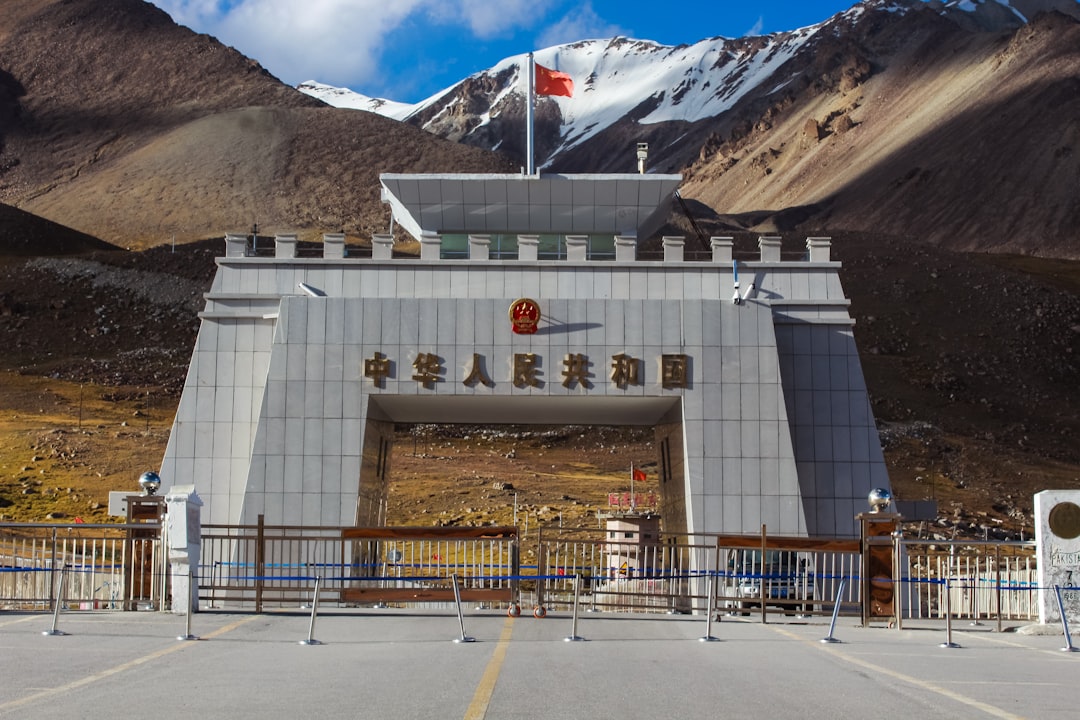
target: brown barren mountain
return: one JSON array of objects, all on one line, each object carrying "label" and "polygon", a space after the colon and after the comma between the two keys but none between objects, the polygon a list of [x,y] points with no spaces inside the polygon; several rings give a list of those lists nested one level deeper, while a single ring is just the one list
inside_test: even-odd
[{"label": "brown barren mountain", "polygon": [[[510,161],[371,114],[327,107],[280,83],[254,62],[210,38],[177,26],[161,11],[139,0],[0,0],[0,266],[0,514],[39,521],[50,511],[104,519],[104,491],[131,487],[136,473],[159,462],[198,326],[197,313],[223,247],[222,235],[259,225],[264,234],[295,230],[308,237],[345,228],[354,244],[389,225],[378,195],[378,172],[508,171]],[[920,18],[909,41],[891,27],[863,28],[868,41],[841,43],[822,59],[821,91],[745,110],[734,133],[731,119],[719,119],[692,154],[684,195],[705,234],[735,234],[738,257],[752,258],[760,231],[782,228],[786,252],[797,250],[807,234],[830,234],[857,325],[855,330],[895,489],[904,498],[936,497],[941,505],[938,534],[1013,535],[1031,527],[1031,493],[1050,487],[1080,487],[1080,264],[1060,260],[954,251],[963,248],[1066,252],[1077,241],[1077,138],[1076,23],[1048,15],[1012,34],[951,47],[952,30]],[[422,505],[444,519],[480,520],[462,509],[493,500],[491,477],[509,450],[498,440],[499,456],[470,460],[464,446],[431,451],[436,466],[424,467],[423,452],[395,458],[395,469],[475,486],[478,497],[423,496]],[[597,474],[575,465],[591,453],[573,437],[568,454],[542,447],[548,465],[567,462],[565,476]],[[689,234],[688,249],[699,240],[678,211],[665,232]],[[554,497],[529,496],[529,504],[553,508],[573,493],[562,488]],[[991,88],[994,69],[1008,66],[1017,84]],[[1057,98],[1065,118],[1046,119],[1046,97]],[[625,442],[612,436],[605,451],[627,452]]]},{"label": "brown barren mountain", "polygon": [[873,232],[961,250],[1010,252],[1080,259],[1080,203],[1077,198],[1080,173],[1080,21],[1057,13],[1044,14],[1012,33],[969,33],[927,11],[891,22],[880,13],[866,17],[854,26],[862,42],[822,50],[836,56],[835,86],[808,89],[780,103],[748,132],[716,136],[687,174],[685,194],[723,212],[736,225],[762,231]]},{"label": "brown barren mountain", "polygon": [[377,173],[415,170],[475,172],[507,171],[511,166],[495,155],[445,141],[376,115],[335,110],[279,82],[256,63],[212,38],[176,25],[164,12],[140,0],[73,0],[25,4],[23,0],[0,0],[0,16],[16,20],[0,38],[0,200],[121,246],[146,247],[176,239],[179,243],[249,229],[254,222],[266,231],[296,231],[306,238],[343,229],[360,238],[389,228],[389,215],[379,201]]}]

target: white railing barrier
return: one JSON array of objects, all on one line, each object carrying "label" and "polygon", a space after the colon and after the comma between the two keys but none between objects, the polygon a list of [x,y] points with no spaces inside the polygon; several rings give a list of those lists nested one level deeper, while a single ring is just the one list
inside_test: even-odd
[{"label": "white railing barrier", "polygon": [[58,617],[63,595],[66,575],[66,566],[60,566],[60,575],[54,604],[52,624],[51,629],[42,633],[45,636],[63,636],[68,634],[58,629]]},{"label": "white railing barrier", "polygon": [[959,644],[953,642],[952,637],[952,629],[951,578],[946,577],[944,582],[946,590],[945,600],[946,604],[945,618],[946,622],[946,641],[940,644],[939,647],[948,649],[961,648]]},{"label": "white railing barrier", "polygon": [[839,643],[842,642],[835,637],[835,628],[842,600],[843,593],[847,578],[846,577],[841,579],[837,592],[831,618],[828,635],[819,641],[823,643]]},{"label": "white railing barrier", "polygon": [[187,599],[186,603],[185,622],[185,630],[184,634],[177,637],[177,641],[193,641],[201,639],[191,633],[191,628],[192,616],[194,612],[192,592],[189,591],[193,586],[193,574],[189,569],[188,576],[188,583],[184,593]]},{"label": "white railing barrier", "polygon": [[1066,642],[1066,647],[1062,648],[1062,651],[1069,652],[1078,652],[1077,648],[1073,646],[1066,613],[1061,593],[1061,588],[1058,584],[1054,586],[1064,635]]},{"label": "white railing barrier", "polygon": [[312,602],[312,607],[307,638],[305,640],[301,640],[299,644],[309,646],[324,644],[314,638],[314,629],[318,610],[319,598],[319,591],[322,579],[321,576],[316,576],[316,580]]},{"label": "white railing barrier", "polygon": [[716,642],[718,639],[712,635],[712,623],[715,610],[715,591],[716,575],[710,572],[708,579],[706,622],[706,634],[698,640],[702,642]]},{"label": "white railing barrier", "polygon": [[580,575],[575,574],[574,579],[574,598],[572,620],[571,634],[565,638],[565,641],[572,642],[583,641],[584,639],[577,634],[577,630],[579,611],[580,589]]},{"label": "white railing barrier", "polygon": [[461,603],[460,589],[457,574],[451,576],[454,595],[460,630],[460,637],[454,639],[454,643],[470,643],[475,642],[475,638],[471,637],[466,634]]}]

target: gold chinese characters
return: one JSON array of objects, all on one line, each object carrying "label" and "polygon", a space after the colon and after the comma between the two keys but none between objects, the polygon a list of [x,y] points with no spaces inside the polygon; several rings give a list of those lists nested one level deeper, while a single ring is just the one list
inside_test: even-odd
[{"label": "gold chinese characters", "polygon": [[[545,385],[542,357],[535,353],[514,353],[511,359],[509,382],[518,389],[541,388]],[[666,353],[659,356],[656,379],[664,389],[684,389],[689,387],[691,376],[689,355],[680,353]],[[643,360],[624,353],[619,353],[610,357],[610,381],[620,389],[644,385],[646,381]],[[593,364],[588,355],[581,353],[568,353],[562,358],[561,385],[566,388],[580,387],[586,390],[594,388]],[[411,379],[419,383],[426,389],[433,389],[436,384],[446,380],[445,359],[435,353],[422,352],[417,354],[412,363],[413,371]],[[474,389],[478,384],[492,389],[496,384],[491,375],[486,357],[480,353],[473,353],[461,381],[463,385]],[[395,363],[381,352],[375,352],[373,356],[364,360],[364,377],[369,378],[376,387],[384,388],[386,379],[395,377]]]}]

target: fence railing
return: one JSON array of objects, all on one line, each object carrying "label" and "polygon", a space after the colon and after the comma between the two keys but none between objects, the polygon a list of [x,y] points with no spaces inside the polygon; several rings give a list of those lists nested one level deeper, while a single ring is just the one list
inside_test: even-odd
[{"label": "fence railing", "polygon": [[1034,542],[940,541],[928,544],[925,540],[899,540],[904,564],[899,588],[905,618],[942,618],[948,606],[954,617],[974,620],[1031,620],[1039,618],[1036,546]]},{"label": "fence railing", "polygon": [[[538,602],[553,607],[570,607],[574,597],[574,575],[582,576],[580,600],[589,610],[683,612],[705,609],[711,589],[715,608],[733,613],[748,613],[753,609],[764,617],[770,612],[793,614],[830,613],[840,579],[859,576],[859,541],[828,538],[800,538],[768,535],[752,536],[620,532],[613,536],[603,529],[542,528],[539,541]],[[856,615],[859,597],[858,583],[848,583],[844,602],[854,605]]]},{"label": "fence railing", "polygon": [[61,601],[68,609],[125,609],[160,608],[167,595],[166,559],[158,523],[143,523],[131,525],[0,523],[0,608],[9,609],[51,608],[55,602],[60,569],[64,567],[66,574]]},{"label": "fence railing", "polygon": [[318,578],[320,601],[350,604],[395,602],[409,604],[451,601],[450,578],[458,577],[461,595],[465,600],[515,602],[520,574],[515,528],[373,528],[273,526],[261,524],[242,526],[204,525],[197,579],[201,600],[212,606],[218,604],[251,605],[259,612],[266,606],[295,606],[310,600]]},{"label": "fence railing", "polygon": [[[858,615],[863,601],[858,540],[702,534],[610,537],[604,529],[540,528],[536,565],[521,565],[516,528],[378,528],[257,526],[203,525],[200,563],[195,571],[200,601],[209,606],[295,606],[309,602],[318,577],[322,602],[360,605],[389,602],[404,606],[449,601],[450,578],[457,577],[464,600],[569,610],[575,600],[574,577],[580,577],[579,602],[589,610],[616,612],[690,612],[707,608],[710,590],[716,611],[767,616],[771,613],[830,615],[842,580],[841,614]],[[52,608],[61,567],[67,570],[62,604],[69,609],[132,609],[165,607],[169,594],[166,551],[158,523],[122,525],[0,523],[0,609]],[[900,620],[951,616],[974,621],[1035,620],[1039,617],[1035,542],[926,541],[896,538],[894,588]]]}]

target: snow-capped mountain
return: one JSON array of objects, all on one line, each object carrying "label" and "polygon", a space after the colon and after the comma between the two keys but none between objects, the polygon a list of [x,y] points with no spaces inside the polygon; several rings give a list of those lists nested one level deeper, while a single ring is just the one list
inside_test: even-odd
[{"label": "snow-capped mountain", "polygon": [[313,81],[309,81],[299,84],[297,89],[332,106],[340,108],[362,110],[379,114],[397,120],[403,120],[416,109],[417,105],[366,96],[346,88],[340,88]]},{"label": "snow-capped mountain", "polygon": [[[997,31],[1019,27],[1037,13],[1055,10],[1080,18],[1080,1],[1068,0],[866,0],[822,23],[789,32],[737,39],[713,37],[689,45],[671,46],[627,38],[595,39],[543,49],[534,53],[537,63],[570,74],[576,82],[573,98],[549,97],[538,99],[536,153],[537,167],[551,169],[632,170],[634,161],[631,151],[615,152],[611,143],[645,141],[652,143],[651,168],[674,171],[694,159],[707,135],[692,127],[740,106],[764,109],[797,86],[820,81],[813,73],[834,73],[836,68],[822,67],[821,57],[857,24],[872,23],[877,13],[899,16],[909,14],[934,15],[968,31]],[[446,138],[524,157],[524,80],[525,54],[507,58],[490,69],[475,74],[413,106],[370,97],[310,81],[298,89],[334,106],[367,110],[413,124]],[[848,78],[830,77],[827,83],[852,83],[873,69],[850,69]],[[602,136],[614,136],[593,148]]]}]

